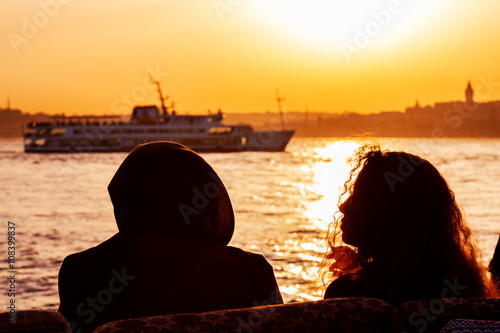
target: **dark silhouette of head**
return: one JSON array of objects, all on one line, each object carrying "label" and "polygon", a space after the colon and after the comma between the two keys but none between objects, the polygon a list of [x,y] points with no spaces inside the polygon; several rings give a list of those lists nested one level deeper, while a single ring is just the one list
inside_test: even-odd
[{"label": "dark silhouette of head", "polygon": [[377,289],[378,296],[395,302],[428,297],[439,297],[444,286],[443,281],[447,278],[451,283],[457,277],[467,288],[461,298],[468,295],[481,296],[486,295],[488,286],[485,270],[477,263],[477,253],[470,230],[450,188],[437,169],[428,161],[417,156],[403,152],[382,151],[377,146],[362,146],[351,161],[355,164],[344,187],[343,200],[339,205],[340,213],[332,225],[329,240],[331,251],[327,258],[337,260],[329,266],[335,277],[356,272],[367,282],[364,287]]},{"label": "dark silhouette of head", "polygon": [[382,152],[378,150],[373,150],[366,153],[360,160],[359,172],[355,181],[349,188],[349,197],[340,206],[340,211],[343,215],[341,226],[344,242],[362,249],[370,256],[385,255],[392,252],[396,248],[400,251],[406,248],[410,250],[416,248],[414,242],[430,242],[447,236],[462,220],[461,213],[455,201],[454,195],[436,168],[427,161],[422,159],[417,156],[402,152]]},{"label": "dark silhouette of head", "polygon": [[120,232],[131,234],[168,234],[179,235],[184,237],[206,239],[225,245],[230,241],[234,230],[234,215],[227,191],[218,176],[209,164],[200,156],[185,146],[171,142],[153,142],[137,146],[126,158],[107,187],[113,204],[116,221]]}]

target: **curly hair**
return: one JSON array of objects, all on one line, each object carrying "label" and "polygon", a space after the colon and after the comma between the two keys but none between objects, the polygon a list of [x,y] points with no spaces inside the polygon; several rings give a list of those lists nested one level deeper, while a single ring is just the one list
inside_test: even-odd
[{"label": "curly hair", "polygon": [[349,162],[353,165],[339,200],[339,212],[335,214],[327,236],[329,251],[322,264],[329,269],[333,279],[357,281],[358,289],[355,296],[377,297],[396,303],[414,299],[442,297],[445,286],[453,283],[462,286],[459,297],[482,297],[499,295],[487,274],[487,269],[478,263],[479,253],[473,235],[451,189],[437,169],[429,162],[415,155],[403,152],[382,151],[378,146],[366,145],[359,148]]}]

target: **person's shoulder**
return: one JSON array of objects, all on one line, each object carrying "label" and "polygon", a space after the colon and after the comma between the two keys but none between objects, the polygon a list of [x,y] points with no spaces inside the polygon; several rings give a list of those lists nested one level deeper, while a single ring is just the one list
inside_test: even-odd
[{"label": "person's shoulder", "polygon": [[242,250],[242,249],[230,246],[225,247],[231,255],[241,260],[242,260],[256,264],[261,265],[267,266],[271,267],[271,266],[263,255],[255,253]]},{"label": "person's shoulder", "polygon": [[71,254],[65,257],[61,266],[61,271],[63,271],[67,270],[72,267],[79,266],[84,262],[85,262],[88,257],[91,256],[96,247],[93,247],[86,250],[76,253]]},{"label": "person's shoulder", "polygon": [[358,277],[356,273],[347,274],[343,275],[330,283],[325,292],[324,297],[325,299],[329,298],[350,297],[354,296],[355,291],[355,287],[357,284]]},{"label": "person's shoulder", "polygon": [[254,291],[254,295],[256,302],[255,304],[263,305],[272,304],[282,304],[283,300],[277,284],[272,265],[269,263],[263,255],[228,246],[227,248],[234,258],[238,258],[241,265],[245,267],[245,268],[254,279],[255,288]]},{"label": "person's shoulder", "polygon": [[61,267],[61,271],[67,270],[73,267],[80,267],[84,266],[90,262],[95,263],[102,260],[102,259],[107,260],[105,254],[110,253],[120,253],[120,248],[127,246],[125,243],[126,241],[124,236],[118,233],[113,236],[107,240],[101,243],[96,246],[83,251],[71,254],[65,257]]}]

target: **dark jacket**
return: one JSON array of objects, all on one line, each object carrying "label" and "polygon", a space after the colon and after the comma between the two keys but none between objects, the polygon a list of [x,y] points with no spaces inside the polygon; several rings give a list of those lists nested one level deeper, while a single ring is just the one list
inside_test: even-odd
[{"label": "dark jacket", "polygon": [[93,248],[67,257],[64,261],[59,274],[60,311],[71,324],[74,332],[90,332],[101,325],[111,321],[129,318],[179,313],[200,312],[223,309],[241,308],[282,302],[272,268],[261,255],[249,253],[233,247],[209,244],[180,238],[171,238],[163,236],[140,236],[132,239],[119,233],[110,239]]}]

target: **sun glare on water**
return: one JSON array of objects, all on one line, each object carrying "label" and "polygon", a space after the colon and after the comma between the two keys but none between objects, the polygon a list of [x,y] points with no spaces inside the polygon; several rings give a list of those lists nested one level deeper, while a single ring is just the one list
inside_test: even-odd
[{"label": "sun glare on water", "polygon": [[318,195],[319,199],[310,203],[303,214],[308,218],[321,230],[327,230],[329,224],[333,219],[333,215],[338,209],[337,205],[342,189],[343,184],[348,178],[350,167],[347,163],[347,157],[348,159],[361,144],[353,141],[337,141],[323,148],[317,148],[315,151],[318,156],[318,162],[311,168],[314,175],[313,185],[308,189]]}]

